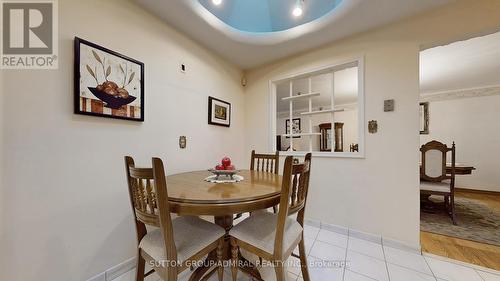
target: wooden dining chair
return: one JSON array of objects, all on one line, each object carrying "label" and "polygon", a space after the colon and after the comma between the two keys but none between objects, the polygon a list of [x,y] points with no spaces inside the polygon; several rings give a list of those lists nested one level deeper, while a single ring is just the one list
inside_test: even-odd
[{"label": "wooden dining chair", "polygon": [[[243,249],[273,263],[275,270],[277,281],[284,281],[286,272],[284,264],[298,245],[301,265],[302,276],[305,281],[310,281],[307,265],[307,255],[305,250],[303,230],[305,209],[308,193],[311,162],[311,153],[307,153],[305,160],[302,164],[293,165],[293,157],[289,156],[285,159],[279,210],[278,214],[267,212],[262,212],[254,214],[232,228],[229,233],[230,237],[232,261],[232,275],[233,281],[237,280],[237,266],[239,249]],[[288,215],[296,213],[298,218],[294,219]]]},{"label": "wooden dining chair", "polygon": [[[252,150],[251,157],[251,161],[250,170],[254,170],[274,173],[278,175],[279,169],[279,152],[277,151],[273,154],[259,154],[255,153],[255,150]],[[273,206],[273,212],[277,214],[277,206]]]},{"label": "wooden dining chair", "polygon": [[258,154],[254,152],[256,151],[252,149],[251,158],[250,170],[269,172],[273,173],[278,174],[279,168],[279,152],[277,151],[273,154]]},{"label": "wooden dining chair", "polygon": [[[267,172],[271,173],[278,174],[279,170],[279,152],[277,151],[273,154],[259,154],[252,150],[251,157],[250,170]],[[234,219],[242,218],[242,212],[235,215]],[[276,213],[278,209],[277,206],[273,206],[273,212]]]},{"label": "wooden dining chair", "polygon": [[[455,144],[454,141],[450,149],[447,145],[435,140],[420,146],[422,164],[420,170],[420,194],[426,196],[436,195],[440,196],[444,196],[445,206],[446,211],[450,216],[454,225],[456,225],[456,219],[454,202],[455,184]],[[448,153],[451,153],[451,174],[446,172],[447,166],[446,162]]]},{"label": "wooden dining chair", "polygon": [[[197,217],[183,216],[172,219],[170,213],[164,167],[161,159],[156,158],[152,159],[153,168],[136,168],[132,157],[126,156],[125,161],[129,193],[136,226],[138,247],[138,256],[136,276],[136,281],[143,281],[144,277],[156,271],[163,280],[175,281],[180,273],[212,251],[216,251],[218,260],[222,259],[223,238],[225,234],[225,229]],[[218,267],[219,281],[223,281],[223,267]],[[154,268],[151,272],[144,273],[146,262]],[[151,231],[147,232],[146,225],[158,227]]]}]

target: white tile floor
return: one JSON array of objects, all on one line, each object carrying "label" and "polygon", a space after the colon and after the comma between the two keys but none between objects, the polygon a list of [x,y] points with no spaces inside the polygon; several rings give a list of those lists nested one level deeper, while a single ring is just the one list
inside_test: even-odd
[{"label": "white tile floor", "polygon": [[[334,261],[345,262],[346,266],[325,267],[309,267],[310,276],[312,281],[371,281],[375,280],[384,281],[500,281],[500,272],[457,262],[438,257],[428,255],[424,256],[366,241],[358,238],[350,237],[314,227],[305,226],[305,240],[309,263],[317,264],[322,261]],[[303,281],[299,267],[289,266],[288,271],[288,281]],[[261,273],[264,280],[275,280],[273,268],[262,268]],[[113,281],[133,281],[135,276],[135,269],[121,276]],[[240,272],[237,280],[242,281],[251,280],[247,276]],[[180,276],[179,281],[187,280],[190,272],[186,271]],[[224,280],[231,281],[230,270],[226,268]],[[158,275],[152,275],[146,281],[159,281]],[[217,280],[216,273],[209,281]]]}]

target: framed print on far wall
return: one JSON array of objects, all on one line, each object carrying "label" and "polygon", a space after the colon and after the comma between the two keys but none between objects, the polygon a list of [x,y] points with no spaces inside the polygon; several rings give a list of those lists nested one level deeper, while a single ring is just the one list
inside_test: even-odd
[{"label": "framed print on far wall", "polygon": [[227,102],[209,96],[208,103],[208,124],[215,125],[230,127],[231,111],[231,104]]},{"label": "framed print on far wall", "polygon": [[144,65],[143,63],[85,40],[75,37],[74,44],[75,57],[74,68],[74,110],[75,114],[79,114],[137,121],[144,121]]},{"label": "framed print on far wall", "polygon": [[429,102],[422,102],[421,104],[420,102],[420,107],[419,111],[420,117],[420,134],[429,134]]},{"label": "framed print on far wall", "polygon": [[[293,119],[292,120],[292,134],[300,134],[301,132],[301,119],[299,118],[295,118]],[[286,136],[290,134],[290,119],[286,119],[285,132]],[[293,136],[293,138],[300,138],[300,136]],[[285,138],[289,138],[288,136]]]}]

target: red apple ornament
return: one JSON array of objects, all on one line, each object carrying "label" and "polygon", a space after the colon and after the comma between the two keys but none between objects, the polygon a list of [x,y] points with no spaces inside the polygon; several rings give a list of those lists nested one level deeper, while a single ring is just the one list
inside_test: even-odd
[{"label": "red apple ornament", "polygon": [[229,165],[224,167],[226,168],[224,169],[229,170],[235,170],[235,166],[233,165]]},{"label": "red apple ornament", "polygon": [[219,164],[215,167],[215,170],[225,170],[225,167],[223,165]]},{"label": "red apple ornament", "polygon": [[221,164],[225,167],[230,166],[231,164],[231,160],[230,158],[226,156],[227,157],[225,157],[221,160]]}]

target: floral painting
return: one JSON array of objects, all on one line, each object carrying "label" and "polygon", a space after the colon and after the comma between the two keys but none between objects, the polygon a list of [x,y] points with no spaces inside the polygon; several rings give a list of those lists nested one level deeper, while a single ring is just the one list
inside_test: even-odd
[{"label": "floral painting", "polygon": [[144,121],[144,88],[143,84],[144,72],[144,64],[138,61],[79,38],[75,38],[75,113],[89,115],[131,120],[140,121]]}]

